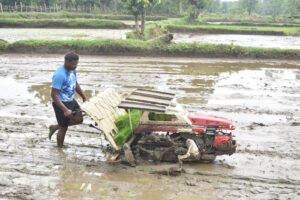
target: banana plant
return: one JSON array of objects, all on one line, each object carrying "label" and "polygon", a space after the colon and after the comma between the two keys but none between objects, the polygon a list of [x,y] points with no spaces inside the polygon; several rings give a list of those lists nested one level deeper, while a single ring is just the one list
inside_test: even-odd
[{"label": "banana plant", "polygon": [[[129,11],[134,16],[135,20],[135,24],[136,34],[143,37],[144,35],[145,28],[146,14],[146,9],[151,6],[153,6],[160,3],[160,0],[122,0],[126,5],[126,6]],[[139,18],[141,15],[141,27],[139,24]]]},{"label": "banana plant", "polygon": [[204,9],[208,1],[209,0],[188,0],[188,1],[191,6],[191,8],[189,18],[192,21],[197,21],[199,16],[202,9]]}]

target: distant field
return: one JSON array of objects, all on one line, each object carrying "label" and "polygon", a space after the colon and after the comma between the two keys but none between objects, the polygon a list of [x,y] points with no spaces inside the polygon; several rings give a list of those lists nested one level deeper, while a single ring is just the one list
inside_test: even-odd
[{"label": "distant field", "polygon": [[300,27],[290,26],[254,26],[246,25],[248,26],[238,25],[232,25],[214,24],[210,24],[198,23],[190,24],[185,21],[185,19],[179,18],[175,18],[171,19],[165,20],[159,22],[159,24],[172,31],[181,32],[196,32],[211,33],[234,34],[246,34],[269,35],[300,35]]},{"label": "distant field", "polygon": [[[260,16],[244,17],[230,16],[206,15],[201,18],[202,22],[194,23],[189,23],[183,18],[174,18],[166,19],[166,17],[156,16],[147,16],[147,21],[155,21],[160,25],[171,31],[178,32],[191,32],[211,34],[243,34],[266,35],[284,35],[291,36],[300,35],[300,19],[294,20],[287,18],[281,18],[276,22],[293,23],[292,25],[282,25],[284,26],[275,25],[271,17]],[[104,15],[88,13],[72,13],[68,12],[48,13],[39,13],[33,12],[31,13],[4,13],[0,14],[0,27],[8,27],[39,28],[97,28],[122,29],[132,27],[133,25],[127,25],[121,21],[133,20],[133,16],[127,15]],[[233,24],[207,24],[208,21],[229,22]]]},{"label": "distant field", "polygon": [[299,24],[300,26],[300,18],[294,18],[285,16],[284,18],[283,16],[277,17],[274,21],[273,17],[269,16],[251,15],[253,16],[241,15],[223,15],[213,14],[209,14],[207,15],[203,15],[201,18],[202,21],[207,22],[229,22],[248,23],[292,23]]}]

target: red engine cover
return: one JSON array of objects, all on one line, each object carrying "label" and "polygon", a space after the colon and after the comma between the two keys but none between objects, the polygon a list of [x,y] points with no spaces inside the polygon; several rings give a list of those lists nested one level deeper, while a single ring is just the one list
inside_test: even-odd
[{"label": "red engine cover", "polygon": [[232,130],[236,129],[235,128],[233,125],[233,123],[231,120],[220,117],[219,117],[212,115],[197,113],[189,113],[188,116],[189,119],[192,123],[194,125],[202,126],[206,127],[210,126],[214,126],[221,129]]},{"label": "red engine cover", "polygon": [[218,147],[221,145],[230,143],[231,137],[226,135],[216,135],[214,139],[213,146],[217,148]]}]

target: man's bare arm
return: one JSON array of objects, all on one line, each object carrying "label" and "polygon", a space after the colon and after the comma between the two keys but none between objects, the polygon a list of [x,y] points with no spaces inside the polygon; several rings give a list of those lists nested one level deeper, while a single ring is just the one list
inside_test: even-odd
[{"label": "man's bare arm", "polygon": [[64,113],[65,116],[70,116],[72,113],[72,111],[65,106],[59,98],[58,95],[59,95],[59,91],[58,89],[52,88],[51,91],[51,96],[56,105],[60,108],[61,108]]},{"label": "man's bare arm", "polygon": [[81,97],[84,103],[86,100],[86,98],[82,91],[80,86],[78,82],[76,82],[76,91]]}]

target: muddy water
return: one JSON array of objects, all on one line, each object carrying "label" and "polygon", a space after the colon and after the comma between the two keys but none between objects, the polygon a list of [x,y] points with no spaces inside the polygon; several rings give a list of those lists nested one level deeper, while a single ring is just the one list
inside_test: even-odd
[{"label": "muddy water", "polygon": [[20,40],[37,39],[58,40],[81,39],[99,39],[103,38],[108,39],[120,39],[125,38],[125,34],[132,30],[123,29],[125,30],[103,29],[55,29],[51,28],[47,29],[39,28],[0,28],[0,39],[2,39],[10,42],[14,42]]},{"label": "muddy water", "polygon": [[189,33],[176,33],[174,36],[174,42],[201,42],[217,44],[231,44],[243,46],[270,48],[293,49],[300,49],[300,36],[276,36],[254,35],[248,35],[226,34],[215,34],[205,35]]},{"label": "muddy water", "polygon": [[135,21],[129,20],[122,20],[121,22],[127,25],[133,26],[134,24],[135,26]]},{"label": "muddy water", "polygon": [[[110,165],[104,162],[105,158],[100,146],[107,144],[97,132],[86,125],[70,128],[66,140],[67,147],[63,149],[56,149],[54,138],[50,142],[47,137],[47,126],[56,122],[50,103],[49,94],[51,74],[61,63],[62,55],[45,56],[37,55],[0,55],[0,62],[0,175],[0,199],[11,199],[135,199],[253,199],[300,199],[300,193],[300,135],[299,131],[300,115],[300,64],[292,61],[249,61],[190,59],[106,57],[98,57],[82,56],[78,70],[79,81],[89,97],[107,88],[112,87],[127,89],[138,87],[171,91],[177,93],[180,101],[189,110],[215,114],[233,119],[237,127],[235,134],[239,144],[237,153],[231,156],[221,156],[212,164],[185,164],[186,173],[176,177],[160,175],[160,172],[177,165],[165,165],[146,164],[133,168],[118,164]],[[87,118],[85,124],[91,123]]]}]

